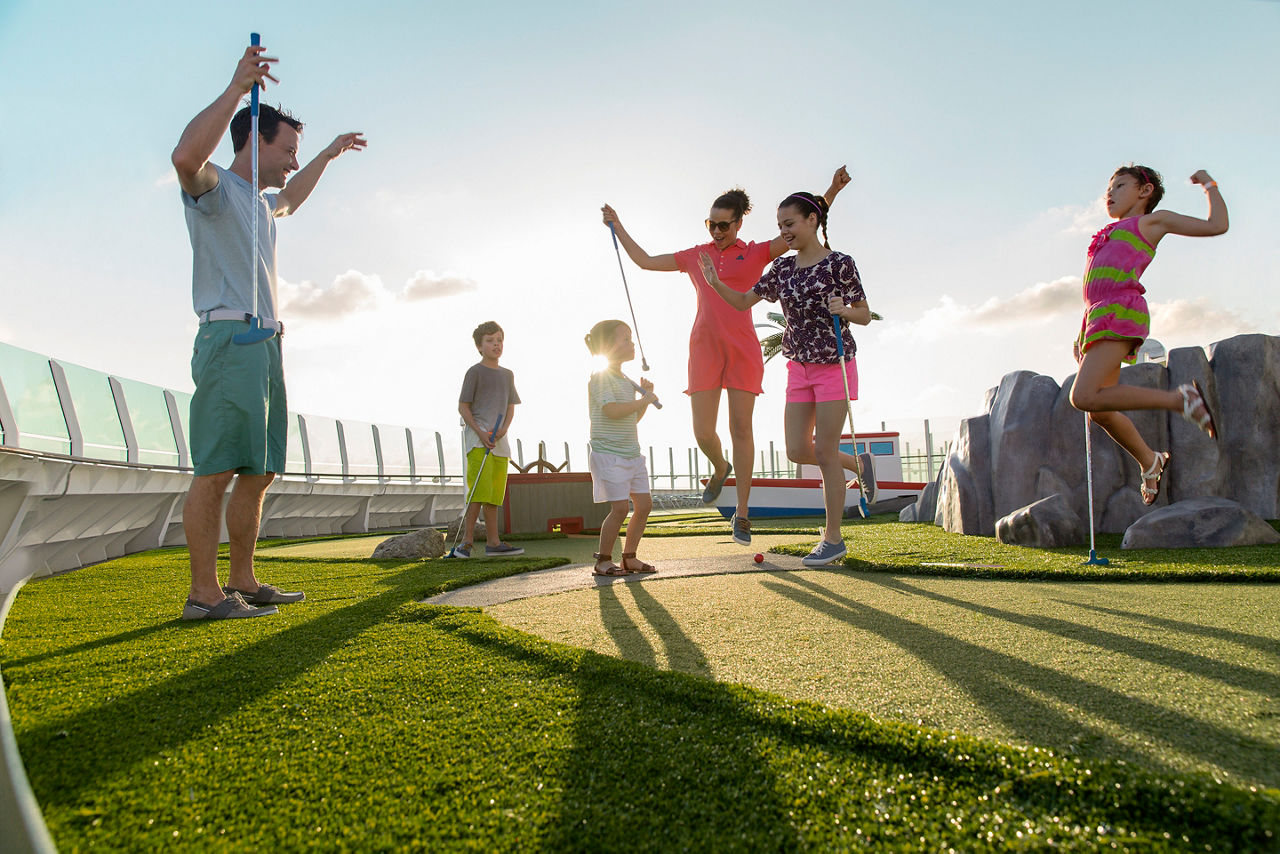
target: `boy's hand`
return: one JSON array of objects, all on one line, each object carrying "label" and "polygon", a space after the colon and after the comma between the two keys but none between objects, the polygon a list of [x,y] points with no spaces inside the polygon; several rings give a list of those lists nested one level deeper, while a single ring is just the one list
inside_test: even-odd
[{"label": "boy's hand", "polygon": [[613,208],[606,203],[601,207],[602,216],[602,220],[605,225],[616,224],[620,225],[620,220]]},{"label": "boy's hand", "polygon": [[1204,185],[1213,180],[1207,171],[1201,169],[1192,175],[1190,180],[1195,184]]}]

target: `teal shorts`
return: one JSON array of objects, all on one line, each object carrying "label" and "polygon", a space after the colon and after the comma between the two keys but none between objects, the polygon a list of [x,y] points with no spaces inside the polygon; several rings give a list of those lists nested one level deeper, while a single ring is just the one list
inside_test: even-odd
[{"label": "teal shorts", "polygon": [[191,457],[197,477],[230,471],[256,475],[284,472],[287,434],[287,405],[283,378],[280,335],[251,345],[234,344],[232,336],[248,329],[247,322],[228,320],[208,323],[199,327],[194,344],[191,366],[195,388],[190,407],[189,433]]},{"label": "teal shorts", "polygon": [[[490,453],[485,460],[486,450],[482,446],[468,451],[466,480],[471,503],[489,504],[500,506],[504,503],[509,459]],[[480,470],[483,461],[483,471]]]}]

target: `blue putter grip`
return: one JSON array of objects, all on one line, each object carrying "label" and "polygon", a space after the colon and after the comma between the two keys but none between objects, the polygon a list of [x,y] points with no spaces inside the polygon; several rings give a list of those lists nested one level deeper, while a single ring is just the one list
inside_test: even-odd
[{"label": "blue putter grip", "polygon": [[505,416],[503,414],[499,414],[496,419],[495,425],[489,436],[490,443],[491,442],[495,441],[496,434],[500,428]]},{"label": "blue putter grip", "polygon": [[615,250],[619,249],[618,248],[618,243],[614,226],[614,223],[610,222],[609,226],[611,233],[612,238],[615,246]]},{"label": "blue putter grip", "polygon": [[842,335],[842,327],[840,319],[838,315],[832,314],[832,318],[835,330],[838,356],[839,358],[843,359],[844,353]]},{"label": "blue putter grip", "polygon": [[[251,115],[255,117],[259,115],[259,85],[255,82],[251,91]],[[260,33],[251,33],[251,46],[256,47],[260,46]]]}]

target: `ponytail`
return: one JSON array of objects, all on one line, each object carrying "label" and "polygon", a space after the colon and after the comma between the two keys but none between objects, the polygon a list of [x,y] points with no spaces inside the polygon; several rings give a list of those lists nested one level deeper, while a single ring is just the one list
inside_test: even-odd
[{"label": "ponytail", "polygon": [[798,191],[788,196],[780,203],[779,208],[789,207],[795,209],[806,217],[814,212],[818,217],[818,223],[822,230],[824,247],[830,249],[827,232],[829,205],[825,197],[804,191]]}]

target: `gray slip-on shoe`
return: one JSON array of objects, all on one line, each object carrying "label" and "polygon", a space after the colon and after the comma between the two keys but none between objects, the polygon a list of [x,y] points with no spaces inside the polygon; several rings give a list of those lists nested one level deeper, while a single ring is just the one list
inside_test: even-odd
[{"label": "gray slip-on shoe", "polygon": [[294,592],[284,592],[272,585],[260,583],[258,589],[251,593],[247,591],[235,589],[225,585],[223,589],[227,595],[238,594],[250,605],[256,606],[290,604],[300,602],[305,599],[305,593],[300,591]]},{"label": "gray slip-on shoe", "polygon": [[182,620],[196,620],[207,619],[212,620],[233,619],[266,616],[276,614],[278,610],[273,604],[263,607],[250,606],[238,593],[233,592],[218,603],[212,606],[197,602],[189,598],[185,603],[182,615]]},{"label": "gray slip-on shoe", "polygon": [[713,474],[709,479],[702,497],[702,502],[707,505],[714,504],[721,493],[725,482],[732,472],[732,464],[727,464],[724,475],[717,478]]}]

